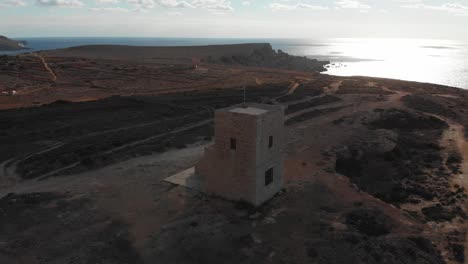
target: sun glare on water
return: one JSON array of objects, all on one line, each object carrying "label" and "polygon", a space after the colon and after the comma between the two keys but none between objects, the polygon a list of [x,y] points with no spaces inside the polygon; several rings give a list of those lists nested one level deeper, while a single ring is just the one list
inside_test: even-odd
[{"label": "sun glare on water", "polygon": [[[311,47],[308,52],[311,54],[319,54],[323,58],[328,59],[332,62],[326,74],[345,76],[351,76],[355,75],[381,77],[424,82],[436,83],[464,88],[468,88],[468,47],[461,42],[445,40],[396,39],[333,39],[331,42],[319,47]],[[324,58],[323,54],[328,54]]]}]

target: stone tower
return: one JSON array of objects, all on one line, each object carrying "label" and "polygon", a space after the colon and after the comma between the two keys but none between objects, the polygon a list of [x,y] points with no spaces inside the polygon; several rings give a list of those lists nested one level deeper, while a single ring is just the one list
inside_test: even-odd
[{"label": "stone tower", "polygon": [[275,195],[283,187],[284,155],[284,109],[281,105],[249,104],[237,105],[215,111],[215,135],[214,144],[206,148],[204,156],[195,167],[195,174],[203,180],[205,193],[215,194],[230,200],[240,200],[248,202],[256,206],[260,205]]}]

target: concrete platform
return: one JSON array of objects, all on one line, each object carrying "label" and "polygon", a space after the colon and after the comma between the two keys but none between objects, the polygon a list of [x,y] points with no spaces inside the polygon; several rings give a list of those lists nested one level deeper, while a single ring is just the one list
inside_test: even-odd
[{"label": "concrete platform", "polygon": [[203,192],[204,192],[204,188],[203,187],[204,185],[202,179],[195,174],[195,169],[196,168],[192,167],[187,169],[164,179],[164,181],[174,184],[178,185],[198,191]]}]

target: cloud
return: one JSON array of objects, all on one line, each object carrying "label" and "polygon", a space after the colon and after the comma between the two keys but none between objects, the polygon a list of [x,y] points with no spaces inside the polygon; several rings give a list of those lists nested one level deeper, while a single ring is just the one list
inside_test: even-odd
[{"label": "cloud", "polygon": [[128,3],[132,4],[134,7],[134,11],[143,12],[149,9],[151,9],[155,7],[155,3],[154,0],[128,0]]},{"label": "cloud", "polygon": [[463,5],[458,3],[446,3],[444,4],[438,5],[418,4],[403,5],[402,7],[406,8],[421,9],[431,10],[438,11],[443,11],[458,16],[468,16],[468,6]]},{"label": "cloud", "polygon": [[232,11],[233,9],[230,2],[225,0],[193,0],[191,3],[194,7],[201,8],[216,11]]},{"label": "cloud", "polygon": [[169,8],[192,8],[195,7],[191,4],[185,1],[169,0],[159,0],[158,3],[161,6]]},{"label": "cloud", "polygon": [[183,15],[183,13],[178,11],[171,11],[167,13],[167,15],[172,16],[179,16]]},{"label": "cloud", "polygon": [[269,8],[274,11],[288,11],[301,9],[320,10],[327,10],[330,8],[323,6],[314,5],[303,3],[291,4],[273,3],[269,5]]},{"label": "cloud", "polygon": [[105,4],[116,4],[120,3],[120,0],[96,0],[96,3],[100,5]]},{"label": "cloud", "polygon": [[9,7],[15,7],[24,6],[27,4],[24,1],[20,0],[3,0],[5,1],[0,1],[0,6]]},{"label": "cloud", "polygon": [[372,7],[368,5],[354,0],[342,0],[335,2],[335,3],[338,8],[349,9],[369,9]]},{"label": "cloud", "polygon": [[41,6],[47,6],[52,7],[50,6],[69,7],[75,7],[75,8],[84,6],[84,3],[79,0],[37,0],[37,4]]},{"label": "cloud", "polygon": [[124,8],[116,7],[103,7],[99,8],[89,8],[90,11],[103,12],[129,12],[129,10]]},{"label": "cloud", "polygon": [[408,3],[414,3],[412,4],[417,3],[421,3],[427,0],[394,0],[392,1],[402,3],[406,3],[410,4]]},{"label": "cloud", "polygon": [[242,4],[244,6],[250,6],[251,4],[251,2],[249,1],[243,1]]},{"label": "cloud", "polygon": [[127,0],[130,4],[134,5],[136,11],[145,11],[153,8],[157,5],[166,8],[176,8],[180,9],[185,8],[195,8],[206,9],[219,12],[232,11],[233,9],[230,2],[225,0],[194,0],[190,1],[176,0]]}]

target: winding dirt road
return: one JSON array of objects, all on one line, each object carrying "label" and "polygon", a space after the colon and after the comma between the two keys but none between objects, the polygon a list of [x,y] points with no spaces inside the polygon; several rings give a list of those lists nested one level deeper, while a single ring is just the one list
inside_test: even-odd
[{"label": "winding dirt road", "polygon": [[[455,126],[458,136],[456,141],[459,151],[463,158],[462,168],[462,174],[458,175],[458,178],[454,180],[461,186],[468,190],[468,141],[464,137],[464,131],[462,125]],[[464,225],[465,237],[465,245],[464,249],[465,261],[467,261],[468,255],[468,222],[465,221]],[[468,212],[468,205],[465,204],[464,212]]]},{"label": "winding dirt road", "polygon": [[57,77],[53,70],[52,70],[44,58],[44,57],[38,54],[34,54],[41,60],[41,62],[44,67],[50,74],[52,78],[50,79],[55,82],[57,79]]},{"label": "winding dirt road", "polygon": [[[453,176],[452,182],[453,186],[457,185],[462,187],[466,190],[468,190],[468,142],[464,136],[464,126],[445,117],[425,112],[428,115],[433,116],[446,122],[449,126],[445,131],[439,144],[442,148],[446,150],[444,159],[446,160],[450,151],[458,151],[462,158],[461,169],[461,173]],[[465,233],[464,248],[465,259],[468,255],[468,221],[463,223],[456,224],[448,222],[438,226],[438,228],[448,231],[458,230]],[[462,208],[464,212],[468,212],[468,204],[464,203]]]}]

